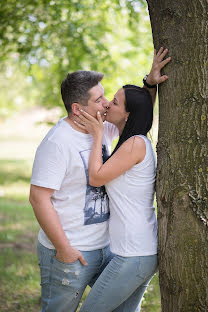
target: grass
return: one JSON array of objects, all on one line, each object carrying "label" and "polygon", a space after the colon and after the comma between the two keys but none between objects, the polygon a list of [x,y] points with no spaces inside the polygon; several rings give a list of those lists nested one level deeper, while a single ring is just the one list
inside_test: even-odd
[{"label": "grass", "polygon": [[141,312],[160,312],[161,310],[161,303],[159,285],[159,281],[158,272],[153,278],[150,283],[145,293],[143,298]]},{"label": "grass", "polygon": [[[34,312],[40,311],[40,280],[38,262],[36,254],[36,250],[37,234],[39,230],[39,226],[35,218],[31,207],[28,201],[30,176],[31,176],[32,164],[31,154],[28,150],[22,149],[23,145],[30,150],[32,145],[34,151],[38,141],[36,137],[33,143],[31,134],[30,137],[30,144],[25,144],[21,141],[19,149],[14,148],[12,136],[16,135],[17,129],[13,128],[13,135],[11,132],[7,141],[2,134],[0,124],[0,142],[0,159],[0,255],[0,312]],[[160,312],[160,299],[158,281],[158,275],[155,275],[144,297],[141,312]],[[90,289],[88,287],[83,296],[83,300]],[[22,139],[20,137],[15,140],[15,146],[18,146],[18,140]],[[5,140],[7,143],[7,148],[5,151]],[[23,140],[27,143],[27,138]]]},{"label": "grass", "polygon": [[30,165],[29,161],[13,160],[3,160],[0,160],[0,219],[0,250],[1,254],[0,261],[0,294],[0,312],[13,311],[29,311],[33,312],[40,310],[40,298],[39,271],[36,254],[36,239],[39,228],[28,201],[30,170]]}]

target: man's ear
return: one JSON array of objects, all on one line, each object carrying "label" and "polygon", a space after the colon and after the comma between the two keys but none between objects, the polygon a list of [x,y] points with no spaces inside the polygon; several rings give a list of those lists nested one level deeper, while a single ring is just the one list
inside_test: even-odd
[{"label": "man's ear", "polygon": [[80,104],[75,102],[76,103],[72,103],[71,107],[72,111],[73,114],[78,115],[80,114],[80,110],[81,108]]}]

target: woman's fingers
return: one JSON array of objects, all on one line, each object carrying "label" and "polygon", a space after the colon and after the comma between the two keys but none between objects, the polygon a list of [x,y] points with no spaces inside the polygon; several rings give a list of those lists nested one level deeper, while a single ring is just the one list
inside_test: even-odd
[{"label": "woman's fingers", "polygon": [[80,110],[80,113],[82,113],[77,116],[85,123],[90,124],[94,125],[92,124],[97,124],[98,121],[100,123],[102,120],[102,124],[103,123],[101,115],[99,111],[97,113],[97,119],[86,112],[82,110]]},{"label": "woman's fingers", "polygon": [[77,115],[75,120],[74,121],[75,124],[81,129],[86,131],[94,136],[100,133],[100,131],[103,131],[103,123],[102,118],[100,112],[97,112],[97,119],[91,116],[91,115],[89,116],[93,118],[91,119],[92,118],[87,119],[84,115],[85,114],[81,114]]},{"label": "woman's fingers", "polygon": [[88,120],[86,117],[80,114],[80,115],[75,116],[78,118],[76,119],[80,121],[81,120],[83,122],[87,122]]},{"label": "woman's fingers", "polygon": [[159,65],[160,67],[161,70],[169,61],[170,63],[171,57],[168,57],[168,58],[164,60],[162,62],[161,61]]},{"label": "woman's fingers", "polygon": [[85,130],[88,127],[94,127],[92,128],[98,127],[98,125],[102,123],[103,124],[102,118],[100,112],[97,112],[97,119],[94,117],[83,111],[82,112],[81,110],[79,115],[76,115],[75,119],[76,123],[85,127]]},{"label": "woman's fingers", "polygon": [[161,54],[163,50],[163,47],[161,47],[157,53],[156,55],[158,58]]},{"label": "woman's fingers", "polygon": [[102,124],[103,126],[103,121],[100,113],[98,110],[97,114],[97,118],[100,125]]},{"label": "woman's fingers", "polygon": [[75,120],[74,119],[74,123],[80,128],[84,130],[86,130],[86,127],[82,124],[78,122]]},{"label": "woman's fingers", "polygon": [[161,76],[158,80],[158,84],[159,84],[167,80],[168,78],[168,76],[166,75]]},{"label": "woman's fingers", "polygon": [[168,52],[168,49],[165,49],[161,54],[159,57],[159,60],[162,61]]},{"label": "woman's fingers", "polygon": [[91,120],[96,119],[88,113],[81,109],[80,110],[81,115],[85,117],[87,119],[91,121]]},{"label": "woman's fingers", "polygon": [[161,47],[156,55],[157,58],[160,63],[168,52],[168,51],[167,47],[164,51],[163,48],[164,47]]}]

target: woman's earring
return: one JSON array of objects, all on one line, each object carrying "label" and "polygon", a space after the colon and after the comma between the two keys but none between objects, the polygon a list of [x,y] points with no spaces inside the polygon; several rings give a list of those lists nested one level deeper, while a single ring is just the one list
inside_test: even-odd
[{"label": "woman's earring", "polygon": [[125,122],[127,122],[128,118],[126,116]]}]

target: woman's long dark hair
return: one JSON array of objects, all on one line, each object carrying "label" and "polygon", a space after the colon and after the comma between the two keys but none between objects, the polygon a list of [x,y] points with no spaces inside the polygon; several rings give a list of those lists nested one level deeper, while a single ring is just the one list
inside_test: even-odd
[{"label": "woman's long dark hair", "polygon": [[153,106],[152,99],[150,93],[146,89],[133,85],[123,85],[125,96],[125,105],[126,111],[130,113],[122,133],[116,146],[112,154],[123,144],[126,140],[135,135],[147,135],[152,126],[153,118]]}]

